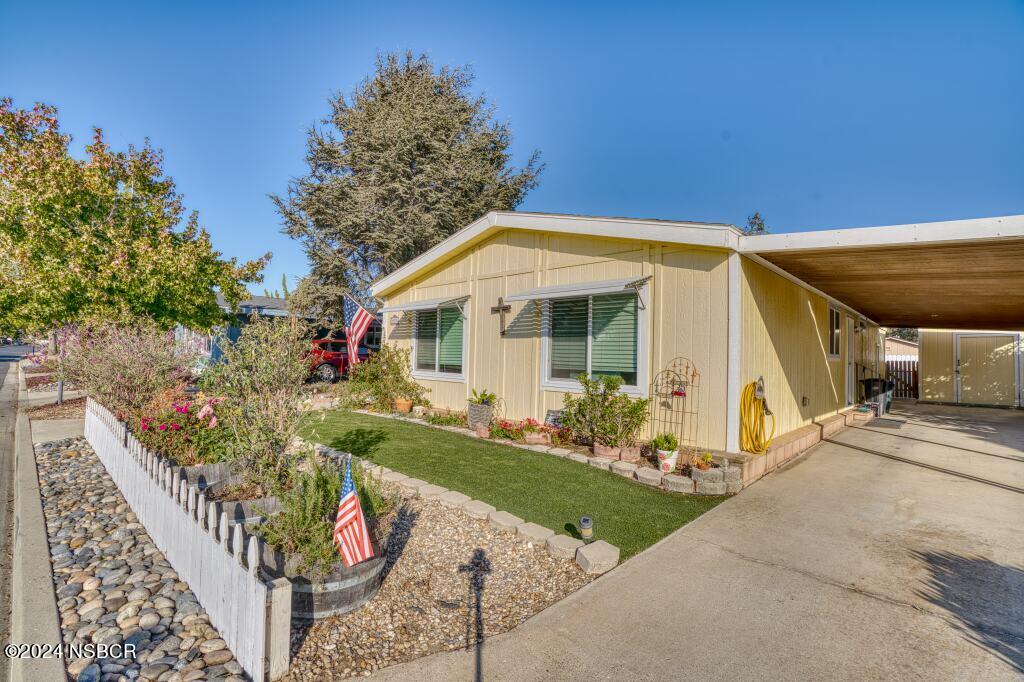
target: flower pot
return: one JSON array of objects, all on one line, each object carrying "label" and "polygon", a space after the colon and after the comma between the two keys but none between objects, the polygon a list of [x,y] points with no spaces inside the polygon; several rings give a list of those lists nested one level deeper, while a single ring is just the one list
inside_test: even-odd
[{"label": "flower pot", "polygon": [[472,428],[476,435],[480,438],[489,438],[490,434],[490,429],[488,425],[484,424],[478,424]]},{"label": "flower pot", "polygon": [[551,445],[551,437],[549,433],[543,432],[524,432],[524,442],[531,445]]},{"label": "flower pot", "polygon": [[641,445],[633,445],[626,447],[625,446],[620,449],[620,458],[622,461],[633,462],[638,461],[641,456]]},{"label": "flower pot", "polygon": [[659,471],[662,473],[672,473],[676,469],[678,458],[678,451],[674,451],[656,450],[657,454],[659,466]]},{"label": "flower pot", "polygon": [[413,401],[409,399],[400,398],[395,400],[394,404],[396,412],[403,413],[410,413],[412,409],[413,405]]},{"label": "flower pot", "polygon": [[493,406],[488,404],[473,403],[471,402],[467,404],[467,420],[470,427],[474,429],[479,425],[483,425],[489,428],[493,415]]},{"label": "flower pot", "polygon": [[621,448],[614,446],[605,445],[600,443],[594,443],[593,448],[594,456],[606,459],[617,460],[620,458]]}]

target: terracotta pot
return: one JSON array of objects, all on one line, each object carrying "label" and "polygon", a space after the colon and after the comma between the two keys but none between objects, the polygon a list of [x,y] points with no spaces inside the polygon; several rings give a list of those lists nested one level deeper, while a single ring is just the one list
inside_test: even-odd
[{"label": "terracotta pot", "polygon": [[523,435],[525,443],[532,445],[551,445],[551,438],[549,433],[543,432],[525,432]]},{"label": "terracotta pot", "polygon": [[413,405],[412,400],[408,399],[396,399],[394,404],[397,412],[402,413],[407,413],[411,412]]},{"label": "terracotta pot", "polygon": [[475,434],[480,438],[489,438],[490,434],[489,426],[485,424],[477,424],[474,428]]},{"label": "terracotta pot", "polygon": [[610,446],[598,443],[594,443],[593,448],[593,454],[597,457],[614,460],[619,460],[621,449],[618,447]]},{"label": "terracotta pot", "polygon": [[639,460],[641,456],[641,445],[632,445],[634,446],[622,447],[620,450],[620,457],[622,461],[634,462]]}]

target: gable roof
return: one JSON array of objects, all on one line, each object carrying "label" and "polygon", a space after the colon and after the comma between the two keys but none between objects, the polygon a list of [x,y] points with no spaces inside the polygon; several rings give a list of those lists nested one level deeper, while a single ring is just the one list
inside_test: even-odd
[{"label": "gable roof", "polygon": [[585,216],[563,214],[492,211],[449,237],[400,268],[371,284],[371,294],[376,297],[384,295],[426,270],[454,257],[465,250],[504,229],[514,229],[583,235],[737,249],[742,232],[732,225],[721,223]]}]

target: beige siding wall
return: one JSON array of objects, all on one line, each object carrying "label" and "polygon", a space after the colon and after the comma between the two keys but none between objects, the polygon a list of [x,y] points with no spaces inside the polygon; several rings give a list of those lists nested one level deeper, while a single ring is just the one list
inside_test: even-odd
[{"label": "beige siding wall", "polygon": [[[631,240],[622,240],[506,229],[385,298],[387,304],[469,294],[466,382],[423,380],[434,406],[464,410],[467,395],[475,388],[493,390],[504,400],[506,416],[543,418],[547,410],[562,408],[563,393],[541,389],[541,321],[539,308],[531,302],[513,302],[506,336],[499,335],[499,317],[489,311],[499,298],[533,287],[651,275],[647,315],[646,389],[656,374],[678,355],[690,358],[702,372],[696,436],[703,445],[718,449],[725,448],[727,332],[727,253],[723,250],[690,248]],[[385,338],[405,347],[411,347],[411,328],[405,317],[397,326],[385,319]]]},{"label": "beige siding wall", "polygon": [[[742,258],[743,272],[741,279],[742,315],[741,386],[763,376],[769,405],[776,415],[776,436],[801,427],[846,407],[847,313],[843,313],[841,353],[837,358],[829,357],[828,331],[829,307],[827,300],[747,258]],[[868,323],[864,331],[854,334],[855,379],[883,374],[884,367],[880,360],[880,330]]]}]

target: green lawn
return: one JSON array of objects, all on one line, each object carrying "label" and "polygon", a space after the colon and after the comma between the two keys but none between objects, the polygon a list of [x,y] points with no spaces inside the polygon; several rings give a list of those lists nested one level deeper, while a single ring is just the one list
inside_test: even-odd
[{"label": "green lawn", "polygon": [[723,498],[698,498],[653,489],[597,468],[549,455],[475,439],[426,426],[339,410],[309,419],[302,432],[305,437],[370,460],[413,477],[453,489],[561,533],[576,534],[576,522],[586,514],[594,518],[595,536],[619,547],[623,559],[636,554],[719,503]]}]

